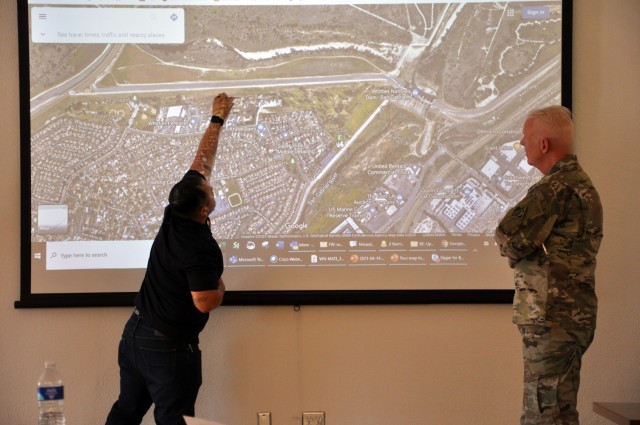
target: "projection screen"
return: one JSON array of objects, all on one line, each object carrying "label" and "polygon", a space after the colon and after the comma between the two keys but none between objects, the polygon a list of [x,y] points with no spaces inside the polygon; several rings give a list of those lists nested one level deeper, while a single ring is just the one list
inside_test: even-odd
[{"label": "projection screen", "polygon": [[571,1],[454,1],[404,2],[400,1],[220,0],[31,0],[19,3],[22,165],[22,294],[15,307],[130,305],[143,277],[152,240],[158,230],[170,188],[187,171],[210,117],[212,99],[221,90],[236,98],[234,108],[222,131],[212,181],[218,206],[211,216],[211,231],[224,252],[227,305],[470,302],[510,302],[513,282],[511,272],[496,246],[492,235],[499,219],[542,175],[528,164],[519,143],[524,116],[530,109],[560,103],[571,106]]}]

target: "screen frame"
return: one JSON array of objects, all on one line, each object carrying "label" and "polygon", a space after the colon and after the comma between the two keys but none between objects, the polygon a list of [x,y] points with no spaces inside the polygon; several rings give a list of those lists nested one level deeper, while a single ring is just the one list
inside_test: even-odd
[{"label": "screen frame", "polygon": [[[27,1],[17,0],[19,60],[20,160],[20,194],[20,232],[21,236],[20,253],[20,299],[14,302],[14,308],[125,307],[132,307],[136,292],[82,293],[31,293],[31,171],[30,150],[31,146],[29,67],[29,10]],[[303,290],[227,291],[224,298],[223,306],[369,305],[448,304],[507,304],[512,302],[514,291],[500,289],[408,290]],[[573,0],[562,0],[561,104],[571,109],[572,105],[573,7]]]}]

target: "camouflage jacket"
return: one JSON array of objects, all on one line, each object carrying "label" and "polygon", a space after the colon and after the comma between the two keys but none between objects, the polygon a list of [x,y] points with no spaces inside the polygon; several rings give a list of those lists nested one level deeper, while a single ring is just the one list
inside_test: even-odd
[{"label": "camouflage jacket", "polygon": [[515,286],[513,322],[517,324],[536,324],[550,326],[585,327],[595,327],[597,308],[597,298],[595,292],[595,279],[596,257],[603,234],[603,212],[599,196],[588,175],[582,170],[575,156],[567,156],[556,164],[543,178],[529,189],[526,196],[514,207],[508,211],[497,227],[495,235],[502,256],[508,257],[510,267],[514,268]]}]

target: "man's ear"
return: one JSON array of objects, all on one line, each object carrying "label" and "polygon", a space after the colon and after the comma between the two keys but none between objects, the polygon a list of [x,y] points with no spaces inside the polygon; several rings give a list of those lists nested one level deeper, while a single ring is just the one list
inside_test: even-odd
[{"label": "man's ear", "polygon": [[548,153],[550,148],[550,142],[548,138],[543,138],[541,141],[541,147],[542,153]]},{"label": "man's ear", "polygon": [[198,215],[197,216],[198,222],[204,222],[208,216],[209,214],[208,210],[206,206],[204,206],[198,211]]}]

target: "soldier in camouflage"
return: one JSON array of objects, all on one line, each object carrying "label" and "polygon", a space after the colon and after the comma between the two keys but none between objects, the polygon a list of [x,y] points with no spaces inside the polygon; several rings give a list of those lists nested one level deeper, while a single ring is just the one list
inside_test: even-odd
[{"label": "soldier in camouflage", "polygon": [[513,322],[519,327],[523,342],[524,374],[524,392],[521,425],[578,425],[577,398],[582,356],[592,342],[596,323],[597,299],[595,292],[595,277],[596,259],[603,233],[603,212],[599,196],[589,177],[582,169],[573,153],[573,137],[574,129],[570,110],[561,106],[552,106],[531,112],[525,121],[521,143],[529,163],[545,175],[527,191],[527,195],[514,207],[508,211],[497,227],[495,237],[499,245],[501,255],[507,257],[510,267],[514,269],[515,287]]}]

